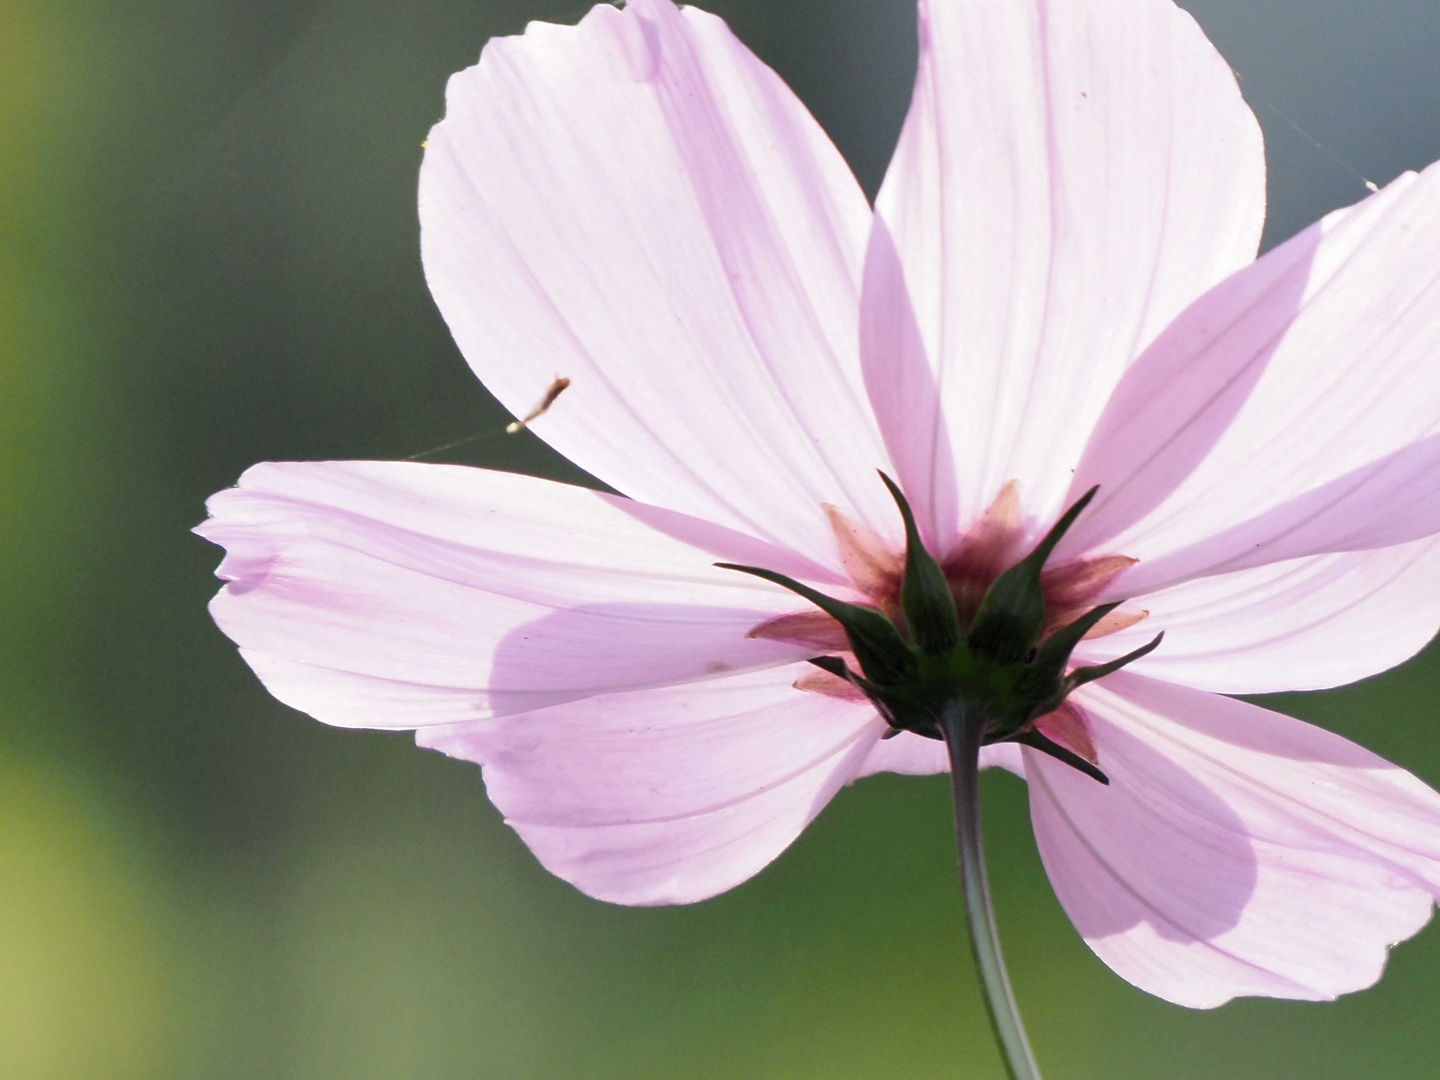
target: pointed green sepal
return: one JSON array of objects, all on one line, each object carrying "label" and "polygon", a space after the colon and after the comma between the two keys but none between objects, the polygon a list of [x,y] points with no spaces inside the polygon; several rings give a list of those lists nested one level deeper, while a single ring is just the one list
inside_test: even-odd
[{"label": "pointed green sepal", "polygon": [[1005,664],[1022,662],[1035,646],[1045,615],[1044,599],[1040,573],[1053,550],[1097,492],[1095,486],[1069,508],[1029,555],[999,575],[985,593],[970,629],[969,642],[972,649]]},{"label": "pointed green sepal", "polygon": [[836,656],[823,655],[811,658],[806,662],[848,682],[853,681],[851,672],[843,660]]},{"label": "pointed green sepal", "polygon": [[1057,629],[1040,644],[1028,667],[1036,681],[1059,685],[1072,651],[1089,631],[1102,619],[1121,604],[1117,602],[1096,607],[1071,623]]},{"label": "pointed green sepal", "polygon": [[1160,644],[1164,636],[1163,630],[1147,644],[1114,660],[1098,665],[1078,668],[1071,672],[1067,679],[1067,693],[1074,688],[1107,676],[1155,650]]},{"label": "pointed green sepal", "polygon": [[809,659],[807,662],[854,685],[874,701],[883,694],[881,688],[863,676],[851,670],[842,658],[834,656],[818,656]]},{"label": "pointed green sepal", "polygon": [[942,655],[955,648],[963,636],[953,595],[942,568],[922,542],[911,507],[900,489],[884,472],[881,477],[898,506],[903,518],[906,534],[906,559],[901,588],[901,603],[910,633],[916,645],[929,655]]},{"label": "pointed green sepal", "polygon": [[916,665],[915,656],[892,623],[877,610],[831,598],[786,576],[766,569],[727,563],[716,563],[719,567],[738,571],[770,581],[795,592],[835,619],[841,626],[866,676],[882,685],[894,685],[913,677]]},{"label": "pointed green sepal", "polygon": [[924,546],[910,506],[896,484],[881,474],[904,519],[907,547],[899,598],[908,634],[878,608],[835,599],[773,570],[729,563],[715,564],[766,580],[794,592],[836,620],[856,661],[832,655],[813,656],[808,662],[863,692],[890,729],[885,738],[905,730],[932,739],[947,739],[946,717],[968,716],[979,725],[977,736],[988,743],[1012,741],[1046,754],[1106,785],[1109,778],[1093,763],[1033,728],[1035,719],[1057,709],[1075,688],[1106,676],[1155,650],[1163,639],[1163,633],[1143,647],[1110,662],[1066,671],[1074,649],[1119,603],[1101,604],[1039,641],[1046,614],[1041,577],[1046,561],[1097,492],[1094,487],[1069,509],[1025,558],[998,576],[986,592],[966,637],[943,568]]},{"label": "pointed green sepal", "polygon": [[1074,768],[1102,784],[1108,786],[1110,782],[1105,774],[1094,764],[1065,747],[1043,735],[1038,731],[1032,729],[1012,737],[1013,741],[1040,751]]},{"label": "pointed green sepal", "polygon": [[880,687],[864,677],[852,671],[841,658],[832,656],[819,656],[808,659],[809,663],[852,684],[864,693],[888,726],[888,732],[882,737],[887,739],[907,729],[900,721],[894,704]]}]

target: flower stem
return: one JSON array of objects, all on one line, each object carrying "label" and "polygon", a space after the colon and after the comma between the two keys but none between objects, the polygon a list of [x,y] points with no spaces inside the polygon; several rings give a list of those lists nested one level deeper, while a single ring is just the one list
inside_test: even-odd
[{"label": "flower stem", "polygon": [[950,759],[961,882],[970,941],[992,1026],[1010,1080],[1041,1080],[1039,1070],[1031,1051],[1005,969],[994,918],[983,854],[980,818],[978,774],[983,718],[959,702],[951,704],[940,719]]}]

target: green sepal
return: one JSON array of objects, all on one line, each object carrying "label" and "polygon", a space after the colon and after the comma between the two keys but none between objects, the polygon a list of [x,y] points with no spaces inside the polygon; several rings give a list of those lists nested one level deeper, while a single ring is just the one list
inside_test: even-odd
[{"label": "green sepal", "polygon": [[1056,630],[1037,647],[1034,657],[1027,666],[1027,681],[1033,680],[1030,685],[1053,685],[1059,687],[1065,673],[1065,667],[1073,650],[1088,632],[1105,616],[1120,606],[1119,602],[1097,606],[1071,623]]},{"label": "green sepal", "polygon": [[829,673],[849,682],[853,682],[853,674],[843,660],[836,656],[823,655],[810,658],[807,662]]},{"label": "green sepal", "polygon": [[840,657],[823,655],[811,658],[807,662],[854,685],[873,700],[882,694],[881,689],[863,676],[851,670]]},{"label": "green sepal", "polygon": [[887,724],[888,729],[883,738],[890,739],[904,730],[913,730],[902,723],[893,704],[881,688],[864,677],[850,670],[842,659],[832,656],[818,656],[808,659],[809,663],[854,685],[864,693]]},{"label": "green sepal", "polygon": [[970,629],[969,640],[971,648],[1005,664],[1022,662],[1035,646],[1045,615],[1044,597],[1041,585],[1041,571],[1053,550],[1097,492],[1099,487],[1093,487],[1068,509],[1030,554],[998,576],[985,593]]},{"label": "green sepal", "polygon": [[1076,668],[1066,679],[1066,694],[1077,687],[1104,677],[1118,670],[1155,650],[1163,639],[1165,632],[1161,631],[1147,644],[1123,656],[1099,665]]},{"label": "green sepal", "polygon": [[795,592],[835,619],[840,624],[867,678],[883,685],[900,684],[914,676],[916,665],[915,656],[891,621],[875,609],[834,599],[779,573],[760,568],[728,563],[716,563],[719,567],[743,572],[772,582]]},{"label": "green sepal", "polygon": [[1012,737],[1009,741],[1013,741],[1040,751],[1085,774],[1106,786],[1110,783],[1107,776],[1095,765],[1067,748],[1045,736],[1036,730],[1031,729]]},{"label": "green sepal", "polygon": [[911,636],[920,649],[930,655],[943,655],[955,648],[964,638],[954,598],[942,568],[923,544],[911,509],[901,489],[882,471],[881,477],[898,506],[903,518],[906,535],[906,559],[900,594],[901,604]]},{"label": "green sepal", "polygon": [[1040,751],[1108,786],[1108,777],[1095,765],[1031,727],[1035,718],[1058,708],[1075,688],[1110,674],[1159,647],[1163,632],[1145,646],[1113,661],[1064,672],[1072,653],[1083,637],[1120,604],[1100,604],[1039,642],[1046,614],[1040,573],[1057,545],[1097,492],[1093,487],[1065,513],[1027,557],[998,576],[984,595],[967,637],[960,624],[954,598],[941,566],[923,545],[911,508],[896,484],[881,474],[904,518],[907,546],[900,596],[905,631],[877,608],[834,599],[782,574],[761,568],[729,563],[715,564],[778,584],[810,602],[840,623],[860,670],[854,670],[839,656],[815,656],[808,662],[856,687],[870,700],[890,729],[885,738],[906,730],[932,739],[945,739],[940,718],[960,703],[984,722],[986,744],[1011,741]]}]

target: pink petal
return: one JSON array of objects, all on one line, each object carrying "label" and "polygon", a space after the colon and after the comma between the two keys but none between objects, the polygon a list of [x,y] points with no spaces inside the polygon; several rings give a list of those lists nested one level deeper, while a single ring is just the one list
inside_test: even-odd
[{"label": "pink petal", "polygon": [[1082,692],[1108,788],[1034,751],[1026,751],[1034,826],[1042,858],[1060,900],[1089,946],[1120,975],[1148,992],[1186,1006],[1208,1008],[1242,995],[1324,1000],[1371,985],[1381,974],[1389,946],[1416,933],[1427,921],[1440,886],[1440,795],[1411,775],[1330,732],[1251,705],[1122,672]]},{"label": "pink petal", "polygon": [[864,393],[858,358],[858,282],[871,211],[842,158],[792,92],[713,16],[661,0],[634,0],[622,10],[602,3],[575,28],[533,23],[523,36],[491,40],[477,65],[451,78],[445,119],[431,131],[420,179],[422,252],[429,285],[467,361],[507,409],[525,413],[558,374],[571,385],[534,430],[564,455],[634,499],[708,519],[803,552],[828,551],[834,546],[819,506],[829,501],[896,536],[894,508],[874,473],[888,461]]},{"label": "pink petal", "polygon": [[1377,548],[1440,532],[1440,384],[1435,363],[1440,339],[1440,166],[1403,178],[1357,206],[1330,216],[1221,285],[1188,309],[1127,374],[1096,429],[1072,490],[1099,483],[1102,490],[1059,554],[1103,547],[1141,559],[1116,585],[1133,596],[1190,578],[1320,553]]},{"label": "pink petal", "polygon": [[1077,653],[1092,661],[1123,655],[1164,630],[1164,645],[1132,666],[1136,672],[1199,689],[1223,693],[1255,693],[1319,689],[1346,684],[1393,667],[1419,652],[1440,630],[1440,540],[1432,538],[1378,550],[1314,556],[1196,580],[1146,596],[1134,605],[1149,610],[1149,617],[1124,631],[1082,645]]},{"label": "pink petal", "polygon": [[[928,775],[949,771],[948,754],[944,742],[906,732],[877,742],[865,760],[858,775],[867,776],[882,772],[891,772],[903,775]],[[980,758],[980,768],[999,767],[1025,778],[1021,747],[1013,743],[1000,743],[982,748]]]},{"label": "pink petal", "polygon": [[744,636],[751,627],[794,605],[793,597],[764,582],[712,565],[732,536],[710,526],[711,551],[695,545],[706,526],[692,522],[688,543],[675,539],[637,519],[628,500],[533,478],[455,466],[375,462],[259,464],[208,503],[212,517],[196,530],[228,551],[217,573],[229,582],[212,601],[211,612],[277,698],[328,723],[350,726],[412,727],[521,711],[604,692],[681,682],[796,660],[805,649]]},{"label": "pink petal", "polygon": [[903,775],[926,775],[949,771],[947,751],[944,742],[925,738],[909,732],[903,732],[890,738],[879,741],[871,750],[858,775],[865,776],[881,772],[891,772]]},{"label": "pink petal", "polygon": [[1125,368],[1186,304],[1254,257],[1263,219],[1264,169],[1260,131],[1228,67],[1188,15],[1166,0],[933,0],[921,0],[920,64],[912,107],[880,196],[865,277],[861,338],[870,392],[904,486],[940,534],[981,512],[1007,480],[1018,479],[1025,508],[1039,518],[1054,517],[1091,427]]},{"label": "pink petal", "polygon": [[784,850],[842,786],[853,778],[884,726],[871,708],[792,689],[801,669],[789,667],[679,687],[603,696],[493,721],[421,731],[417,742],[482,765],[487,792],[546,868],[591,896],[617,903],[642,905],[688,903],[711,897],[753,876]]}]

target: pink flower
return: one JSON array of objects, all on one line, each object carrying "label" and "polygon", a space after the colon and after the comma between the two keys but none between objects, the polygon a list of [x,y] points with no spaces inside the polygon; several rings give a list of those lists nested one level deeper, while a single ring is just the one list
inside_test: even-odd
[{"label": "pink flower", "polygon": [[658,0],[632,0],[624,10],[600,5],[575,28],[543,25],[487,45],[479,65],[454,76],[420,174],[423,257],[431,289],[465,356],[489,389],[519,415],[561,374],[572,384],[536,428],[557,450],[628,497],[466,467],[381,462],[260,464],[211,500],[201,534],[227,548],[212,614],[275,696],[331,725],[416,729],[418,743],[482,764],[489,794],[546,867],[593,896],[630,905],[693,902],[739,884],[776,857],[844,784],[879,770],[926,774],[946,768],[942,744],[888,728],[851,685],[804,662],[846,650],[832,623],[782,587],[714,566],[720,560],[764,567],[856,601],[893,607],[904,532],[876,469],[899,478],[963,611],[1092,484],[1100,491],[1046,566],[1049,613],[1125,601],[1075,654],[1094,664],[1166,635],[1157,651],[1080,690],[1039,728],[1108,775],[1109,786],[1029,747],[992,745],[987,759],[1027,776],[1039,849],[1059,898],[1094,951],[1125,979],[1173,1002],[1209,1008],[1240,994],[1325,1000],[1378,979],[1389,945],[1418,931],[1440,892],[1440,796],[1409,773],[1326,731],[1223,695],[1336,686],[1391,667],[1422,648],[1440,622],[1440,167],[1404,177],[1254,261],[1264,209],[1262,138],[1227,66],[1188,16],[1165,0],[921,0],[921,59],[912,109],[873,214],[838,153],[792,93],[713,16]]}]

